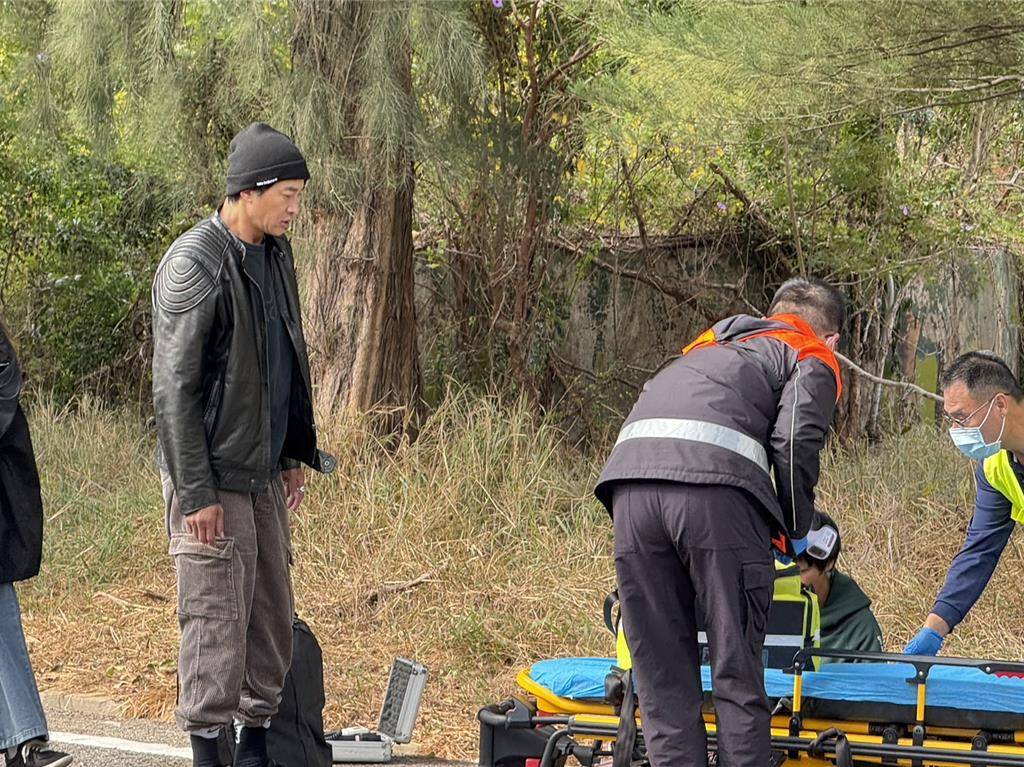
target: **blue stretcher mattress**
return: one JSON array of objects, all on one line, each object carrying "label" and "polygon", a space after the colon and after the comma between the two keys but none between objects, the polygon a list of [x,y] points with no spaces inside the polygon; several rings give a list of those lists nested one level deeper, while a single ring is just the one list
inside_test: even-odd
[{"label": "blue stretcher mattress", "polygon": [[[850,709],[851,704],[872,704],[868,711],[885,711],[887,721],[895,709],[916,709],[916,686],[905,681],[914,676],[914,667],[908,664],[852,663],[825,664],[821,670],[803,673],[803,695],[809,704],[807,713],[811,715],[814,702],[844,704],[833,708],[841,712],[860,711],[861,707]],[[927,685],[927,711],[937,709],[949,712],[987,712],[998,715],[999,728],[1024,729],[1024,679],[990,676],[977,669],[935,666],[930,672]],[[600,701],[604,695],[604,680],[614,664],[614,659],[582,657],[545,660],[534,664],[530,671],[531,679],[561,697],[584,701]],[[769,698],[792,697],[794,677],[776,669],[765,669],[765,685]],[[704,665],[701,669],[703,686],[706,695],[712,690],[710,668]],[[980,726],[959,716],[953,726]],[[864,718],[855,714],[844,718]],[[822,716],[835,714],[823,710]]]}]

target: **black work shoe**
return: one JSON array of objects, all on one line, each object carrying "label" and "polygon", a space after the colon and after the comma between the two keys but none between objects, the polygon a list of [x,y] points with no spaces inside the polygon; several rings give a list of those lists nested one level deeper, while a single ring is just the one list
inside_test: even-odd
[{"label": "black work shoe", "polygon": [[47,741],[39,740],[32,740],[20,746],[12,760],[9,756],[7,762],[8,767],[65,767],[72,764],[73,757],[65,753],[49,749]]},{"label": "black work shoe", "polygon": [[193,767],[231,767],[232,763],[233,730],[228,734],[228,728],[222,728],[217,737],[213,738],[205,738],[194,734],[190,736],[191,747],[193,755]]},{"label": "black work shoe", "polygon": [[234,767],[268,767],[269,763],[266,747],[266,729],[261,726],[253,727],[246,726],[241,729],[239,740],[235,753]]}]

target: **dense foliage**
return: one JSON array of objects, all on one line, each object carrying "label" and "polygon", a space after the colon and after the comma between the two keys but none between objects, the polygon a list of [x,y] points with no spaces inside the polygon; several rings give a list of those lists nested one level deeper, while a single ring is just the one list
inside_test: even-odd
[{"label": "dense foliage", "polygon": [[[794,272],[826,276],[845,286],[853,311],[846,353],[871,372],[915,379],[918,359],[930,353],[940,362],[975,340],[962,332],[978,295],[1001,306],[998,349],[1016,362],[1020,355],[1016,254],[1020,237],[1021,58],[1024,11],[1015,3],[721,3],[626,0],[347,3],[174,1],[105,3],[6,0],[0,4],[0,178],[3,313],[29,354],[34,386],[66,398],[84,390],[145,400],[146,290],[154,264],[172,237],[218,199],[227,141],[239,125],[264,117],[301,138],[316,169],[309,203],[316,226],[297,233],[299,251],[321,266],[335,247],[322,231],[335,223],[343,234],[374,188],[411,188],[417,293],[415,323],[427,400],[452,376],[468,384],[524,393],[543,407],[561,407],[590,433],[668,353],[723,312],[761,310],[773,286]],[[866,382],[850,386],[841,421],[848,434],[880,434],[887,414],[880,388]]]}]

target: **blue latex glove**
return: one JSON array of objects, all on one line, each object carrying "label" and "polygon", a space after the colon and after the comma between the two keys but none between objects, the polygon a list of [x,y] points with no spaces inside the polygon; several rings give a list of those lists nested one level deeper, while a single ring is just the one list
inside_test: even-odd
[{"label": "blue latex glove", "polygon": [[784,566],[789,566],[793,564],[793,560],[789,557],[778,550],[773,548],[772,552],[775,558],[778,562]]},{"label": "blue latex glove", "polygon": [[939,633],[932,629],[927,627],[923,627],[906,646],[903,654],[933,656],[937,655],[942,646],[944,639]]},{"label": "blue latex glove", "polygon": [[[790,544],[795,553],[795,557],[801,554],[807,549],[807,541],[805,537],[798,539],[790,539]],[[793,558],[773,547],[772,551],[776,560],[785,566],[793,565]]]}]

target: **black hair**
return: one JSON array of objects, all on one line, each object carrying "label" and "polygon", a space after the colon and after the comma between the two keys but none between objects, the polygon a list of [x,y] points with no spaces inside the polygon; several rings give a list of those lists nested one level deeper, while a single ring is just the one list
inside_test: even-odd
[{"label": "black hair", "polygon": [[1016,377],[1005,361],[993,352],[987,351],[972,351],[959,356],[943,371],[939,381],[940,389],[945,390],[955,382],[962,382],[971,394],[983,399],[988,399],[1000,393],[1005,393],[1018,402],[1024,397],[1024,393]]},{"label": "black hair", "polygon": [[842,332],[846,318],[846,301],[841,292],[825,281],[813,278],[796,277],[788,280],[779,287],[772,300],[768,315],[789,313],[796,314],[809,323],[819,335],[823,336]]},{"label": "black hair", "polygon": [[250,190],[243,190],[231,195],[227,195],[226,200],[230,203],[237,203],[240,201],[241,197],[243,191],[251,191],[255,192],[258,196],[263,194],[267,187],[262,188],[254,188]]}]

